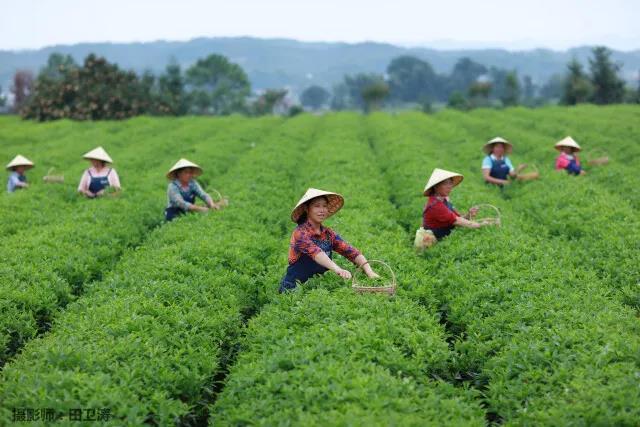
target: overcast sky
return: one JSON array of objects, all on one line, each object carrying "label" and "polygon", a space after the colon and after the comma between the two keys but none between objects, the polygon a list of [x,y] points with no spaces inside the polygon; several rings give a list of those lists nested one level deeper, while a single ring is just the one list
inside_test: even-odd
[{"label": "overcast sky", "polygon": [[0,0],[0,49],[20,49],[86,42],[121,42],[163,40],[186,40],[197,37],[233,36],[280,37],[311,41],[377,41],[442,48],[461,47],[502,47],[510,49],[526,49],[544,47],[560,50],[583,44],[605,44],[613,48],[624,50],[640,49],[640,0],[448,0],[399,0],[385,1],[363,0],[208,0],[108,0]]}]

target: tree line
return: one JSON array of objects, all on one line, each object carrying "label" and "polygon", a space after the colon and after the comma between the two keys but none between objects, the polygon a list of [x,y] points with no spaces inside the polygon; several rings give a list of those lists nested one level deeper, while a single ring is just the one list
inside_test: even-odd
[{"label": "tree line", "polygon": [[[13,78],[14,111],[26,118],[43,121],[67,118],[78,120],[122,119],[139,115],[226,115],[236,113],[251,115],[278,114],[294,115],[304,110],[361,110],[366,112],[382,108],[419,108],[428,113],[437,104],[464,110],[481,107],[536,106],[543,105],[554,99],[563,104],[570,105],[586,102],[605,104],[628,102],[640,103],[640,88],[629,88],[619,75],[620,65],[611,62],[611,51],[604,47],[595,47],[589,60],[589,72],[575,59],[568,64],[566,75],[553,78],[543,86],[535,85],[530,76],[519,77],[517,71],[485,66],[468,58],[459,59],[449,74],[438,74],[428,62],[412,56],[399,56],[390,62],[384,74],[364,73],[346,76],[331,89],[313,85],[302,91],[297,104],[291,102],[286,89],[269,89],[257,95],[252,94],[250,82],[242,67],[215,53],[199,60],[185,70],[173,60],[159,76],[147,71],[139,75],[93,54],[89,55],[78,65],[70,55],[51,54],[48,61],[35,78],[28,71],[18,71]],[[0,107],[7,101],[0,97]]]}]

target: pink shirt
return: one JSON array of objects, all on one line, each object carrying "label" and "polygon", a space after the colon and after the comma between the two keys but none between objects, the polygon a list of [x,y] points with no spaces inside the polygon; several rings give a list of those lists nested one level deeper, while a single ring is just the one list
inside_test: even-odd
[{"label": "pink shirt", "polygon": [[[108,176],[109,186],[120,189],[120,181],[116,170],[106,165],[99,173],[94,167],[92,167],[84,171],[78,189],[79,192],[86,191],[88,190],[91,180],[90,172],[93,177],[99,177]],[[108,172],[111,170],[111,173]]]},{"label": "pink shirt", "polygon": [[580,166],[580,162],[578,157],[575,154],[571,156],[566,153],[562,152],[557,158],[556,160],[556,164],[555,166],[556,170],[562,170],[566,168],[570,163],[573,158],[575,158],[576,164],[578,166]]}]

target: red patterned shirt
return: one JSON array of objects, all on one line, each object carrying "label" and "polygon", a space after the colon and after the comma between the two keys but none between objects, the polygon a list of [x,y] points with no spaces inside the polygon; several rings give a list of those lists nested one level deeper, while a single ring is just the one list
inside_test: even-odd
[{"label": "red patterned shirt", "polygon": [[352,262],[360,255],[360,252],[346,242],[330,228],[321,226],[319,233],[315,231],[311,223],[309,221],[297,226],[293,232],[291,237],[288,260],[290,266],[298,261],[302,255],[306,255],[312,259],[323,250],[320,246],[334,250]]}]

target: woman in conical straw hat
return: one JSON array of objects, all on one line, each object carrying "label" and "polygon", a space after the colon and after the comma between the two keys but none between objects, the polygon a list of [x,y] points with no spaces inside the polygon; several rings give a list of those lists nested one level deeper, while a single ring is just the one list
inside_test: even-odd
[{"label": "woman in conical straw hat", "polygon": [[21,155],[18,155],[6,165],[7,170],[11,171],[11,172],[8,178],[7,187],[7,191],[11,193],[18,189],[26,189],[29,185],[26,176],[26,171],[34,166],[33,162]]},{"label": "woman in conical straw hat", "polygon": [[84,159],[89,160],[92,166],[84,171],[77,191],[89,198],[95,198],[103,196],[108,188],[114,189],[116,195],[121,188],[119,177],[115,169],[111,165],[113,161],[106,151],[102,147],[98,147],[83,155]]},{"label": "woman in conical straw hat", "polygon": [[439,240],[449,235],[454,227],[480,228],[483,224],[472,220],[478,209],[470,209],[469,213],[463,216],[454,208],[449,199],[449,196],[453,188],[459,184],[463,179],[463,175],[456,173],[436,168],[432,173],[424,189],[424,195],[428,197],[427,202],[423,211],[423,228],[432,231],[436,238]]},{"label": "woman in conical straw hat", "polygon": [[581,149],[577,142],[569,135],[555,144],[555,147],[560,153],[556,160],[555,170],[566,170],[569,174],[576,175],[583,175],[587,173],[582,168],[577,154]]},{"label": "woman in conical straw hat", "polygon": [[[182,158],[170,169],[166,176],[170,180],[167,191],[168,203],[165,213],[165,220],[170,221],[179,216],[191,211],[198,212],[205,212],[211,209],[219,209],[223,206],[223,201],[217,203],[205,192],[194,178],[202,174],[202,168],[196,164],[186,159]],[[207,206],[199,206],[195,204],[196,196],[205,202]]]},{"label": "woman in conical straw hat", "polygon": [[482,172],[485,182],[497,185],[501,187],[509,183],[509,177],[516,178],[521,170],[526,167],[526,164],[522,164],[515,168],[507,155],[512,152],[513,146],[510,142],[500,137],[496,137],[489,141],[483,146],[483,150],[486,155],[482,163]]},{"label": "woman in conical straw hat", "polygon": [[289,263],[285,277],[281,281],[279,291],[281,293],[296,288],[298,282],[303,283],[313,276],[330,270],[344,279],[351,279],[351,273],[339,267],[332,259],[332,251],[337,252],[359,267],[371,278],[379,277],[370,266],[364,256],[355,248],[350,245],[331,229],[323,225],[324,221],[341,209],[344,203],[344,197],[339,194],[313,188],[309,188],[294,208],[290,217],[298,225],[291,235],[288,259]]}]

